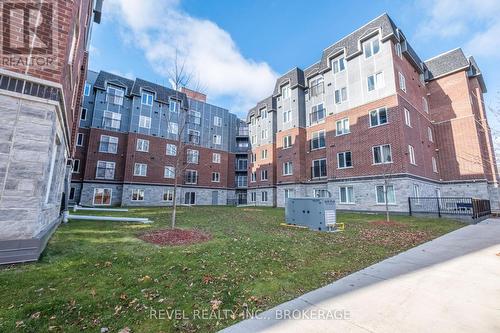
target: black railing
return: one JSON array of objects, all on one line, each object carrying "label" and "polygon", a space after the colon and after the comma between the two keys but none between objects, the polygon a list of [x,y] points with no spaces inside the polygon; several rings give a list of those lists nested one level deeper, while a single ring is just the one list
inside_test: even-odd
[{"label": "black railing", "polygon": [[490,201],[488,200],[463,197],[408,197],[409,211],[409,215],[418,214],[435,214],[440,217],[443,215],[454,215],[469,216],[473,219],[489,215],[491,214]]}]

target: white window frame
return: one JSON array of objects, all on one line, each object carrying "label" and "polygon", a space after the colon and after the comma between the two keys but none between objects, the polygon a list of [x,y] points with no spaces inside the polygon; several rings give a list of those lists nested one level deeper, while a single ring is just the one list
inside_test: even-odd
[{"label": "white window frame", "polygon": [[[367,86],[368,92],[375,91],[384,87],[385,87],[385,83],[384,72],[382,71],[368,76],[367,79]],[[373,80],[373,87],[374,88],[370,89],[370,78],[374,79]]]},{"label": "white window frame", "polygon": [[167,143],[166,146],[166,155],[169,156],[176,156],[177,154],[177,146],[174,144]]},{"label": "white window frame", "polygon": [[410,161],[410,165],[411,164],[416,166],[417,165],[416,160],[414,147],[412,145],[408,145],[408,152]]},{"label": "white window frame", "polygon": [[[106,128],[110,128],[114,130],[119,130],[121,126],[121,121],[122,115],[119,113],[105,110],[103,114],[103,127]],[[104,123],[105,120],[109,120],[111,121],[110,126],[106,126]]]},{"label": "white window frame", "polygon": [[[369,123],[369,127],[371,128],[380,126],[385,125],[389,123],[389,113],[387,108],[386,107],[382,107],[377,109],[369,111],[368,115]],[[372,119],[371,114],[374,112],[376,112],[377,116],[377,122],[376,124],[372,124]],[[380,115],[381,111],[385,111],[385,115],[386,115],[384,123],[381,123],[381,119]]]},{"label": "white window frame", "polygon": [[217,145],[221,145],[222,143],[222,136],[217,134],[214,134],[213,137],[213,144]]},{"label": "white window frame", "polygon": [[81,109],[80,120],[84,120],[83,121],[87,120],[88,109],[87,108],[83,108],[83,106]]},{"label": "white window frame", "polygon": [[287,109],[289,110],[283,112],[283,123],[290,123],[292,120],[292,113],[291,109]]},{"label": "white window frame", "polygon": [[281,87],[281,95],[283,100],[287,99],[291,97],[291,93],[290,84],[286,84]]},{"label": "white window frame", "polygon": [[186,159],[187,163],[192,164],[198,164],[199,162],[199,151],[194,149],[187,149],[186,154]]},{"label": "white window frame", "polygon": [[265,107],[263,108],[259,111],[261,119],[267,119],[268,115],[267,108]]},{"label": "white window frame", "polygon": [[[268,181],[268,170],[264,169],[265,170],[261,170],[261,175],[260,180],[263,181]],[[265,174],[265,178],[264,176]]]},{"label": "white window frame", "polygon": [[185,176],[185,184],[197,184],[198,180],[198,171],[196,170],[188,169],[186,170],[186,176],[187,174],[188,173],[192,174],[190,175],[195,175],[194,178],[194,182],[192,181],[187,181],[187,178],[189,177]]},{"label": "white window frame", "polygon": [[[72,174],[73,173],[79,174],[80,173],[81,161],[80,159],[74,159],[73,166]],[[76,168],[74,167],[77,166]]]},{"label": "white window frame", "polygon": [[427,127],[428,131],[428,139],[430,142],[434,142],[433,133],[433,132],[431,127]]},{"label": "white window frame", "polygon": [[[122,106],[123,104],[125,89],[123,88],[111,85],[108,85],[106,91],[106,102],[116,105]],[[111,94],[110,90],[114,90],[115,94]],[[110,97],[112,97],[112,101],[110,101]]]},{"label": "white window frame", "polygon": [[335,104],[339,105],[342,104],[348,100],[347,89],[347,87],[342,87],[340,88],[335,90],[334,95]]},{"label": "white window frame", "polygon": [[423,107],[424,112],[429,113],[429,108],[428,101],[426,97],[422,97],[422,101]]},{"label": "white window frame", "polygon": [[213,121],[214,126],[218,127],[222,127],[222,118],[218,116],[214,116]]},{"label": "white window frame", "polygon": [[266,191],[261,191],[261,202],[267,202],[268,200],[268,192]]},{"label": "white window frame", "polygon": [[408,127],[412,127],[411,120],[411,116],[410,111],[406,108],[404,108],[404,113],[405,123]]},{"label": "white window frame", "polygon": [[[312,160],[311,166],[312,166],[311,174],[311,178],[315,179],[327,177],[328,173],[328,168],[327,159],[325,158],[319,158],[321,159],[316,159]],[[314,169],[315,162],[318,162],[319,164],[320,175],[315,175],[314,173],[315,167]],[[325,161],[325,174],[323,175],[321,175],[321,162],[324,161]]]},{"label": "white window frame", "polygon": [[363,51],[365,56],[365,60],[377,54],[381,51],[381,43],[377,35],[377,38],[372,39],[363,43]]},{"label": "white window frame", "polygon": [[[339,203],[342,204],[355,204],[354,191],[354,187],[352,186],[340,186],[339,189]],[[345,200],[342,200],[342,193],[343,189],[345,193]]]},{"label": "white window frame", "polygon": [[405,76],[400,72],[398,72],[399,80],[399,88],[406,93],[407,92],[406,81]]},{"label": "white window frame", "polygon": [[282,175],[284,176],[288,176],[293,175],[293,163],[290,161],[288,161],[283,163],[282,171]]},{"label": "white window frame", "polygon": [[267,140],[268,138],[268,131],[267,129],[263,129],[261,132],[261,139],[263,140]]},{"label": "white window frame", "polygon": [[144,163],[135,163],[134,166],[133,176],[143,177],[147,177],[147,173],[148,165]]},{"label": "white window frame", "polygon": [[84,137],[85,137],[84,133],[77,133],[76,147],[77,146],[82,147],[84,144]]},{"label": "white window frame", "polygon": [[[131,192],[131,201],[144,201],[145,195],[145,190],[143,189],[132,189]],[[134,198],[135,196],[135,200]]]},{"label": "white window frame", "polygon": [[168,122],[167,129],[168,133],[175,135],[178,135],[178,123],[174,122]]},{"label": "white window frame", "polygon": [[293,145],[292,140],[292,136],[290,135],[288,135],[283,137],[283,149],[287,149],[292,147]]},{"label": "white window frame", "polygon": [[397,56],[401,58],[402,58],[402,50],[401,43],[397,42],[395,45],[395,51]]},{"label": "white window frame", "polygon": [[[96,206],[110,206],[112,203],[112,189],[110,188],[94,188],[93,201],[93,205]],[[97,191],[101,191],[103,192],[103,196],[101,197],[105,197],[104,196],[105,191],[109,191],[109,203],[106,203],[108,204],[102,202],[100,203],[96,203],[96,192],[99,192]]]},{"label": "white window frame", "polygon": [[[386,204],[385,201],[386,185],[376,185],[375,188],[375,192],[376,204],[379,205],[384,205]],[[394,205],[397,203],[396,196],[396,192],[394,187],[395,186],[391,184],[386,186],[388,187],[386,188],[391,188],[391,190],[393,194],[392,196],[394,200],[392,201],[390,201],[388,200],[388,205]],[[383,201],[379,201],[378,192],[378,188],[381,187],[382,187],[383,193],[382,191],[383,196],[383,198],[382,196]],[[389,190],[387,190],[387,197],[388,199],[390,198],[389,194]]]},{"label": "white window frame", "polygon": [[151,117],[141,115],[139,118],[139,127],[142,128],[150,129],[151,127]]},{"label": "white window frame", "polygon": [[[345,151],[337,153],[337,169],[346,169],[353,168],[352,153],[352,151]],[[347,165],[347,161],[346,157],[348,153],[350,156],[351,165],[349,166]],[[340,161],[340,157],[343,156],[344,164],[344,166],[341,166]]]},{"label": "white window frame", "polygon": [[262,151],[261,149],[261,157],[262,161],[263,159],[267,159],[268,155],[268,153],[267,149],[263,149]]},{"label": "white window frame", "polygon": [[[97,150],[101,153],[104,153],[117,154],[118,147],[119,143],[119,138],[108,135],[101,135],[100,137],[99,146],[99,150]],[[104,138],[108,138],[108,150],[104,150],[101,148],[101,144],[104,140]],[[115,147],[114,150],[112,150],[110,151],[109,147]]]},{"label": "white window frame", "polygon": [[[313,132],[311,138],[310,150],[312,151],[315,150],[322,149],[326,148],[326,131],[324,130],[318,130],[320,131]],[[314,146],[314,142],[317,142],[317,147],[312,147]],[[323,139],[323,140],[320,139],[324,138]]]},{"label": "white window frame", "polygon": [[84,96],[90,96],[92,85],[90,83],[86,82],[85,81],[84,92]]},{"label": "white window frame", "polygon": [[249,181],[253,182],[256,182],[257,178],[257,174],[254,170],[251,174],[251,180]]},{"label": "white window frame", "polygon": [[433,172],[435,173],[439,173],[438,167],[437,164],[437,160],[433,155],[432,158],[432,164]]},{"label": "white window frame", "polygon": [[176,175],[176,171],[174,166],[165,166],[164,169],[164,178],[171,179],[175,179]]},{"label": "white window frame", "polygon": [[220,164],[221,162],[221,154],[219,153],[213,153],[212,156],[212,163]]},{"label": "white window frame", "polygon": [[251,192],[250,195],[250,201],[252,202],[256,202],[256,198],[257,194],[256,192]]},{"label": "white window frame", "polygon": [[[168,189],[163,191],[162,201],[167,202],[173,202],[173,194],[174,196],[173,190]],[[168,199],[165,199],[166,198]]]},{"label": "white window frame", "polygon": [[149,140],[138,138],[136,144],[136,151],[141,152],[149,152]]},{"label": "white window frame", "polygon": [[220,181],[220,172],[212,172],[212,175],[211,182],[219,183]]},{"label": "white window frame", "polygon": [[[189,129],[188,130],[188,143],[191,144],[197,145],[200,144],[201,138],[201,136],[200,131]],[[191,136],[192,138],[196,138],[198,139],[194,140],[198,142],[191,141]]]},{"label": "white window frame", "polygon": [[337,120],[336,123],[336,136],[340,136],[345,135],[350,133],[350,129],[349,118],[342,118],[344,119]]},{"label": "white window frame", "polygon": [[336,58],[332,59],[331,66],[334,74],[336,74],[342,72],[346,69],[346,63],[344,55],[343,55]]},{"label": "white window frame", "polygon": [[154,95],[155,94],[146,91],[142,91],[141,96],[141,103],[142,105],[151,106],[153,105]]},{"label": "white window frame", "polygon": [[[374,165],[387,164],[393,163],[392,154],[392,148],[390,144],[384,144],[382,145],[373,146],[372,149],[372,157],[373,163]],[[381,162],[376,162],[375,157],[375,152],[376,148],[380,148],[380,157]],[[390,159],[391,160],[386,160],[386,156],[384,154],[384,147],[389,147]]]},{"label": "white window frame", "polygon": [[172,98],[170,98],[169,101],[169,112],[178,113],[181,104],[180,101]]},{"label": "white window frame", "polygon": [[[95,178],[98,179],[106,179],[110,180],[114,179],[114,177],[116,169],[116,163],[111,161],[106,161],[98,160],[96,166],[96,174]],[[99,177],[98,174],[99,169],[100,169],[99,165],[101,164],[104,163],[104,168],[105,172],[103,177]],[[111,170],[112,169],[113,170],[110,176],[106,172],[107,170]],[[109,164],[109,168],[108,166]]]}]

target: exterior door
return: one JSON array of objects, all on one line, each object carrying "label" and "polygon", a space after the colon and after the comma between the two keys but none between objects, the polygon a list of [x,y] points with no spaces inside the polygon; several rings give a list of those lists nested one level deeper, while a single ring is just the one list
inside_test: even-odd
[{"label": "exterior door", "polygon": [[212,205],[218,205],[218,191],[212,191]]}]

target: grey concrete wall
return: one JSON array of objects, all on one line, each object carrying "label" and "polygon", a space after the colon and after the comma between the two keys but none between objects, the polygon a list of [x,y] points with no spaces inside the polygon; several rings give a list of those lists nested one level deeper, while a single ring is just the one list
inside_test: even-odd
[{"label": "grey concrete wall", "polygon": [[56,115],[57,110],[55,105],[38,99],[22,99],[17,96],[1,92],[0,97],[0,110],[1,114],[0,131],[0,240],[31,238],[36,236],[58,221],[60,205],[65,176],[67,156],[67,144]]},{"label": "grey concrete wall", "polygon": [[[271,206],[269,207],[275,206],[276,202],[276,189],[274,188],[254,188],[252,189],[248,189],[247,194],[247,202],[249,205],[266,206]],[[268,201],[266,202],[262,201],[262,192],[267,192]],[[250,193],[256,193],[256,201],[251,201],[251,198],[252,194]]]},{"label": "grey concrete wall", "polygon": [[97,188],[106,188],[111,189],[112,193],[111,198],[111,206],[120,206],[122,202],[122,194],[123,186],[120,184],[91,183],[83,183],[81,191],[81,195],[79,204],[85,206],[93,206],[93,202],[94,190]]}]

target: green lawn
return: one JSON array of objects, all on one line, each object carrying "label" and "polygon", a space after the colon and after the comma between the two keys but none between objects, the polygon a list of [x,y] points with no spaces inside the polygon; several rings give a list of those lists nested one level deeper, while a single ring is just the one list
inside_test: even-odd
[{"label": "green lawn", "polygon": [[[103,326],[113,333],[127,326],[134,332],[210,332],[219,330],[242,319],[239,315],[246,307],[251,311],[267,309],[416,245],[463,226],[460,222],[443,219],[428,219],[404,217],[394,217],[402,226],[381,226],[369,222],[384,219],[381,215],[339,213],[338,220],[345,223],[346,230],[342,233],[323,233],[280,226],[284,219],[284,210],[268,208],[201,207],[183,208],[178,213],[178,226],[182,228],[197,228],[210,233],[214,237],[208,242],[189,246],[161,247],[144,242],[136,238],[137,233],[169,226],[170,211],[165,208],[132,208],[128,215],[151,218],[155,223],[146,225],[106,222],[76,221],[60,226],[49,243],[39,262],[0,268],[0,332],[78,332],[82,330],[98,333]],[[174,310],[183,310],[187,319],[150,319],[150,310],[165,310],[165,317]],[[210,313],[211,309],[235,311],[225,313],[225,319],[200,319],[195,313]],[[105,213],[104,215],[122,215],[128,213]]]}]

